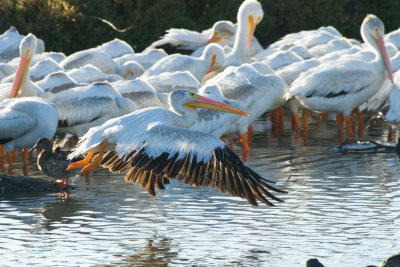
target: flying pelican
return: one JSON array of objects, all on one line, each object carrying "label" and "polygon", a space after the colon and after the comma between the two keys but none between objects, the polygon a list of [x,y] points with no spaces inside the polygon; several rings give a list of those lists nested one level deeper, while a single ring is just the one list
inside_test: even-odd
[{"label": "flying pelican", "polygon": [[[198,186],[202,185],[216,187],[222,192],[228,191],[231,195],[246,198],[251,205],[258,205],[257,200],[269,205],[273,205],[265,196],[281,202],[281,200],[270,193],[268,189],[279,192],[283,192],[271,186],[268,180],[259,176],[245,164],[221,141],[216,137],[209,134],[185,129],[192,125],[198,117],[195,108],[205,108],[246,115],[246,113],[217,101],[196,94],[189,90],[174,90],[170,95],[171,110],[160,108],[146,108],[109,121],[99,127],[91,128],[87,134],[81,138],[73,153],[68,156],[72,158],[82,154],[87,154],[86,159],[70,164],[69,169],[85,167],[83,170],[89,170],[100,165],[109,168],[111,172],[120,172],[129,169],[124,180],[137,183],[146,188],[151,195],[155,195],[154,185],[161,189],[172,178],[185,179],[185,183]],[[90,163],[91,157],[96,158]],[[93,157],[94,152],[98,154]]]},{"label": "flying pelican", "polygon": [[160,75],[161,73],[168,72],[182,71],[186,70],[192,73],[195,78],[199,81],[201,81],[205,74],[212,71],[216,71],[220,69],[224,64],[224,54],[222,49],[219,45],[215,44],[209,44],[204,51],[200,58],[177,54],[170,55],[159,60],[151,67],[145,71],[141,77],[145,78],[156,75]]},{"label": "flying pelican", "polygon": [[229,66],[233,65],[236,66],[240,65],[244,63],[249,63],[251,60],[250,48],[256,26],[262,20],[263,16],[263,11],[261,5],[258,1],[254,0],[245,0],[239,8],[237,16],[238,23],[237,32],[235,36],[235,41],[231,52],[225,55],[225,66]]},{"label": "flying pelican", "polygon": [[[373,95],[374,95],[388,77],[393,81],[392,69],[390,63],[385,47],[383,39],[384,31],[384,26],[381,20],[373,15],[367,15],[361,26],[361,35],[364,41],[376,51],[376,56],[374,60],[370,61],[365,61],[358,59],[350,59],[324,63],[300,75],[291,85],[286,94],[286,99],[296,97],[302,105],[314,111],[343,113],[345,117],[346,127],[352,135],[349,116],[354,108],[356,108]],[[341,117],[339,116],[338,120],[339,130],[342,134]]]},{"label": "flying pelican", "polygon": [[[53,104],[44,99],[33,97],[24,97],[20,98],[8,98],[0,101],[0,144],[4,146],[5,152],[10,152],[16,149],[29,149],[34,145],[38,138],[45,138],[49,139],[53,138],[57,128],[58,116],[57,107]],[[25,164],[28,155],[27,150],[23,150],[23,158]]]}]

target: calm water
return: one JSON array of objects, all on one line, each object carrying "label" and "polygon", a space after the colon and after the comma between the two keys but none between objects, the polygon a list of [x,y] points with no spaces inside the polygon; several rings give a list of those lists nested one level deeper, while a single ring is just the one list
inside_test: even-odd
[{"label": "calm water", "polygon": [[[0,201],[0,243],[1,265],[80,266],[144,265],[253,266],[303,266],[307,259],[316,257],[327,266],[365,266],[369,264],[379,265],[384,258],[399,252],[400,238],[400,172],[398,155],[391,153],[344,153],[335,149],[337,142],[337,130],[333,120],[311,122],[307,142],[301,136],[298,143],[287,119],[284,131],[275,138],[271,138],[269,124],[264,117],[255,123],[252,148],[248,164],[264,176],[277,181],[278,186],[290,192],[286,195],[279,195],[286,201],[272,208],[264,206],[252,207],[244,200],[230,196],[208,188],[194,188],[173,181],[166,190],[158,191],[157,197],[152,197],[138,185],[124,182],[123,175],[110,174],[107,170],[99,169],[90,178],[74,177],[69,182],[79,188],[69,193],[69,199],[63,199],[60,193],[36,196],[22,196]],[[365,135],[382,141],[387,137],[387,130],[379,125],[374,125],[365,131]],[[30,176],[43,177],[33,163],[30,167]],[[234,150],[240,154],[240,146],[234,146]],[[285,182],[291,172],[292,178]]]}]

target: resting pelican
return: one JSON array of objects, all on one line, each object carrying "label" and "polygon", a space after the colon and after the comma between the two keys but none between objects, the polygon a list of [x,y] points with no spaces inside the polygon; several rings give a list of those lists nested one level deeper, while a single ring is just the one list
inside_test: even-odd
[{"label": "resting pelican", "polygon": [[151,44],[146,50],[153,48],[162,48],[169,54],[177,53],[189,55],[195,51],[208,44],[213,42],[218,43],[222,46],[226,44],[226,41],[230,39],[235,34],[236,30],[235,25],[230,21],[226,21],[222,20],[215,23],[211,29],[205,30],[201,33],[185,29],[178,29],[174,28],[167,30],[167,34],[165,35],[159,40]]},{"label": "resting pelican", "polygon": [[[24,37],[25,36],[19,34],[18,30],[13,26],[11,26],[10,29],[5,32],[1,35],[0,36],[0,62],[7,62],[14,58],[18,57],[19,53],[19,46],[21,41]],[[42,53],[45,49],[44,43],[42,40],[38,39],[38,44],[35,51],[37,53]]]},{"label": "resting pelican", "polygon": [[145,71],[141,77],[146,78],[150,76],[159,75],[162,73],[167,72],[184,71],[186,70],[192,73],[195,78],[201,81],[205,74],[209,72],[219,70],[224,64],[224,54],[222,49],[219,45],[215,44],[209,44],[204,51],[200,58],[193,57],[185,55],[175,54],[162,58],[151,67]]},{"label": "resting pelican", "polygon": [[116,63],[120,64],[120,65],[128,61],[134,61],[141,65],[144,70],[146,70],[152,66],[155,63],[162,58],[167,56],[168,54],[162,49],[151,49],[149,50],[145,50],[144,52],[132,54],[127,54],[120,57],[114,59]]},{"label": "resting pelican", "polygon": [[[224,104],[196,94],[189,90],[174,90],[170,95],[171,110],[160,108],[146,108],[118,118],[113,119],[98,127],[90,129],[88,133],[81,138],[74,152],[69,155],[70,158],[86,153],[86,158],[82,161],[71,164],[69,168],[80,168],[85,166],[84,170],[93,169],[101,164],[114,172],[120,172],[129,169],[124,180],[137,183],[146,188],[151,195],[155,195],[155,185],[162,190],[170,178],[176,178],[180,181],[184,179],[186,183],[197,186],[204,185],[218,188],[222,192],[228,192],[232,195],[246,198],[250,204],[257,205],[257,199],[268,205],[273,205],[265,196],[281,201],[267,190],[282,191],[271,186],[268,180],[259,176],[245,164],[221,141],[216,137],[206,133],[187,130],[198,118],[195,108],[205,108],[245,115],[242,111]],[[94,153],[98,153],[93,161],[89,163]]]},{"label": "resting pelican", "polygon": [[[299,100],[302,105],[314,111],[343,113],[345,117],[346,127],[352,135],[350,124],[350,115],[353,109],[357,107],[374,95],[388,77],[393,81],[392,69],[390,63],[385,47],[383,38],[384,32],[384,26],[381,20],[373,15],[367,15],[361,26],[361,35],[364,41],[374,49],[376,53],[375,59],[371,61],[365,61],[358,59],[350,59],[324,63],[300,75],[291,85],[286,94],[287,99],[295,97]],[[340,116],[338,121],[340,133],[343,132],[341,125],[342,118]]]},{"label": "resting pelican", "polygon": [[29,63],[36,44],[36,37],[30,33],[21,43],[21,61],[16,74],[11,91],[10,97],[23,96],[39,96],[45,98],[58,106],[59,126],[57,131],[60,133],[68,133],[81,136],[91,127],[99,125],[111,118],[119,116],[131,112],[136,109],[135,104],[128,99],[123,97],[107,82],[99,82],[84,86],[70,89],[54,94],[44,92],[40,87],[30,81],[29,74]]},{"label": "resting pelican", "polygon": [[[35,97],[24,97],[20,98],[8,98],[0,101],[0,144],[3,145],[6,152],[10,152],[21,148],[26,149],[30,148],[34,145],[38,138],[45,138],[49,139],[53,138],[57,128],[58,116],[57,107],[53,104],[49,103],[47,100]],[[27,152],[25,149],[23,153],[24,162],[26,162]]]},{"label": "resting pelican", "polygon": [[251,61],[251,55],[250,50],[251,44],[255,29],[258,23],[262,20],[263,16],[263,11],[261,5],[258,1],[254,0],[245,0],[239,8],[237,16],[238,24],[237,32],[235,36],[235,41],[231,52],[225,55],[225,66],[230,66],[232,65],[237,66]]}]

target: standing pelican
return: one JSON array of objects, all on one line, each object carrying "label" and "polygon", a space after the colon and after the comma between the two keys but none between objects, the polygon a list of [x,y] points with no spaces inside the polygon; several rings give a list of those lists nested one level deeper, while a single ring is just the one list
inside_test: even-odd
[{"label": "standing pelican", "polygon": [[[213,135],[185,129],[193,125],[198,116],[195,108],[205,108],[246,115],[246,113],[217,101],[198,95],[189,90],[175,90],[170,95],[171,110],[160,108],[146,108],[118,118],[113,119],[98,127],[90,129],[88,133],[81,138],[74,152],[68,156],[72,158],[81,154],[87,153],[85,160],[71,164],[69,168],[78,168],[85,167],[84,170],[95,168],[101,164],[114,172],[120,172],[129,169],[125,177],[126,181],[131,181],[145,187],[151,195],[155,195],[154,185],[161,189],[172,178],[177,178],[191,185],[216,187],[222,192],[228,191],[231,195],[246,198],[252,205],[257,205],[257,199],[268,205],[273,204],[264,197],[270,197],[275,200],[280,201],[267,190],[269,189],[279,192],[283,192],[268,184],[269,181],[259,176],[245,164],[221,141]],[[95,152],[96,154],[94,161],[90,162]]]},{"label": "standing pelican", "polygon": [[[23,97],[21,98],[8,98],[0,101],[0,145],[4,145],[5,152],[10,152],[16,149],[28,149],[32,147],[39,138],[45,138],[49,139],[53,138],[57,127],[58,117],[57,107],[53,104],[49,103],[47,100],[35,97]],[[23,150],[23,158],[26,164],[27,154],[27,150]]]},{"label": "standing pelican", "polygon": [[251,60],[251,54],[250,50],[251,44],[255,29],[258,23],[262,20],[263,16],[263,11],[261,5],[258,1],[254,0],[245,0],[239,8],[237,16],[238,24],[237,32],[235,36],[235,41],[233,45],[232,51],[225,56],[225,66],[236,65],[234,66],[240,65],[244,63],[249,63]]},{"label": "standing pelican", "polygon": [[[353,109],[357,107],[374,95],[388,77],[393,81],[392,69],[390,63],[383,40],[384,30],[384,26],[381,20],[373,15],[367,15],[361,26],[361,35],[364,41],[374,49],[376,53],[375,59],[371,61],[365,61],[358,59],[350,59],[342,60],[320,64],[317,68],[313,68],[306,72],[301,74],[292,84],[286,94],[287,99],[295,97],[299,100],[302,105],[314,111],[321,112],[331,112],[342,113],[345,117],[346,128],[349,129],[349,133],[353,135],[350,125],[350,115]],[[344,132],[341,125],[342,118],[338,117],[339,133]]]}]

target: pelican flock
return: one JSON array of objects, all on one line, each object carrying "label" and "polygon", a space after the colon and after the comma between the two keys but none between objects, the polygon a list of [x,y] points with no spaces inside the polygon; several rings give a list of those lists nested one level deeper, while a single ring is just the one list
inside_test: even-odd
[{"label": "pelican flock", "polygon": [[[252,205],[264,204],[269,205],[283,201],[272,193],[285,193],[272,181],[260,176],[245,163],[251,147],[251,124],[266,112],[270,113],[273,127],[278,120],[273,117],[277,109],[288,108],[292,113],[296,131],[300,130],[299,113],[303,113],[304,131],[307,126],[307,116],[310,112],[337,114],[339,137],[344,135],[344,122],[349,137],[353,137],[355,126],[354,113],[361,117],[363,109],[386,112],[386,120],[396,123],[400,122],[399,95],[400,71],[397,31],[385,35],[384,23],[372,13],[366,16],[360,27],[362,42],[345,37],[332,26],[288,34],[263,49],[254,35],[257,25],[263,21],[264,11],[258,0],[245,0],[238,9],[236,22],[224,20],[215,22],[212,28],[197,32],[186,29],[173,29],[139,53],[123,40],[116,39],[93,48],[66,55],[61,52],[45,52],[44,43],[33,34],[21,35],[14,26],[0,36],[0,165],[6,157],[10,166],[14,160],[12,150],[23,149],[24,158],[37,141],[73,135],[80,139],[69,155],[69,161],[80,156],[85,157],[68,165],[68,170],[57,168],[58,173],[71,175],[70,169],[80,169],[85,174],[99,166],[118,173],[125,172],[125,180],[140,184],[152,195],[156,194],[156,187],[163,190],[172,178],[194,186],[208,186],[247,200]],[[222,140],[236,134],[243,150],[241,159]],[[46,152],[51,153],[51,143],[45,143]],[[358,132],[362,134],[363,123],[359,119]],[[64,156],[63,166],[70,163]],[[41,165],[45,166],[44,157],[40,158]],[[56,170],[48,169],[47,174]]]}]

